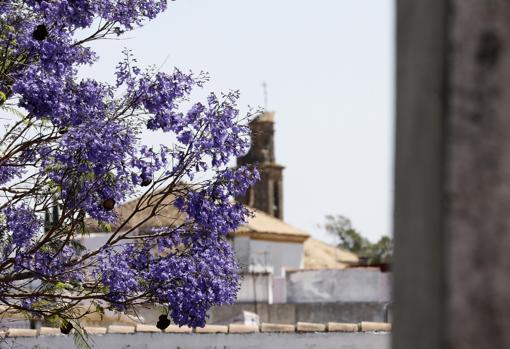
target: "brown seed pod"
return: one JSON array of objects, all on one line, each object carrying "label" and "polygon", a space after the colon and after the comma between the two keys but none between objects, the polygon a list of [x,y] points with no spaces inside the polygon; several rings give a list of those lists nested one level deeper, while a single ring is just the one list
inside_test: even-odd
[{"label": "brown seed pod", "polygon": [[149,186],[152,182],[152,180],[150,178],[142,176],[142,179],[141,186],[146,187],[144,186]]},{"label": "brown seed pod", "polygon": [[105,210],[109,211],[113,210],[114,207],[116,203],[114,199],[110,198],[105,200],[104,200],[102,205]]},{"label": "brown seed pod", "polygon": [[60,327],[60,329],[61,333],[65,334],[69,334],[73,328],[73,325],[69,322],[65,323],[67,324],[62,324]]},{"label": "brown seed pod", "polygon": [[167,315],[160,315],[159,318],[158,323],[157,321],[156,327],[161,330],[163,330],[167,328],[170,324],[170,320],[168,319]]},{"label": "brown seed pod", "polygon": [[48,35],[48,32],[46,26],[43,24],[41,24],[37,26],[32,35],[35,40],[41,41],[45,40]]}]

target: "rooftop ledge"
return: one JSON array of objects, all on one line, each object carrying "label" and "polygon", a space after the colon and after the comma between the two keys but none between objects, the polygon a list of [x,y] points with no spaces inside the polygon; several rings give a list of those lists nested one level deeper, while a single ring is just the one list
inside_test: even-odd
[{"label": "rooftop ledge", "polygon": [[[225,325],[207,325],[202,328],[181,327],[172,325],[162,331],[153,325],[141,324],[134,326],[127,326],[111,325],[107,327],[84,327],[84,331],[91,335],[122,334],[148,333],[178,333],[213,334],[217,333],[230,334],[276,333],[333,332],[391,332],[391,323],[370,322],[350,323],[341,323],[337,322],[319,323],[298,322],[295,324],[286,324],[264,323],[260,325],[235,324]],[[49,336],[63,336],[58,328],[44,327],[37,329],[8,328],[0,331],[0,337],[26,337]]]}]

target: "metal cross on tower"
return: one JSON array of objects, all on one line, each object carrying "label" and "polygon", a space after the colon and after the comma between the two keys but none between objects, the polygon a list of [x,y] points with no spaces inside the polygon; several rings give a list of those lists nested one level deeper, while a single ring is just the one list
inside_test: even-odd
[{"label": "metal cross on tower", "polygon": [[268,105],[268,98],[267,87],[267,83],[264,81],[262,84],[264,96],[264,109],[266,112]]}]

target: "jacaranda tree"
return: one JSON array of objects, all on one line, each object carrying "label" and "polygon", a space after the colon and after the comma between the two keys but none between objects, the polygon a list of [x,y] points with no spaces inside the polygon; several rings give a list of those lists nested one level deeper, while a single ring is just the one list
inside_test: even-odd
[{"label": "jacaranda tree", "polygon": [[[77,76],[81,65],[93,65],[97,58],[92,45],[95,40],[120,37],[164,11],[168,4],[163,0],[0,0],[0,112],[2,123],[0,134],[0,301],[3,310],[17,310],[41,319],[58,320],[69,331],[86,312],[102,311],[106,308],[123,310],[140,303],[156,303],[167,307],[170,320],[179,325],[203,326],[210,306],[234,301],[238,287],[238,268],[226,235],[243,223],[249,212],[231,198],[244,192],[258,178],[256,172],[246,168],[232,169],[227,166],[232,159],[245,153],[249,147],[248,130],[236,106],[239,93],[211,94],[202,102],[190,103],[191,90],[203,86],[209,77],[176,70],[169,73],[137,67],[131,52],[125,51],[125,59],[115,67],[116,84],[110,84]],[[172,225],[142,232],[138,228],[148,219],[157,215],[163,202],[172,204],[183,216]],[[91,220],[112,234],[102,247],[92,250],[83,250],[78,242]],[[120,203],[141,194],[135,211],[150,212],[144,220],[127,225],[136,212],[120,221],[116,209]],[[166,134],[167,144],[156,147],[143,144],[142,133]]]}]

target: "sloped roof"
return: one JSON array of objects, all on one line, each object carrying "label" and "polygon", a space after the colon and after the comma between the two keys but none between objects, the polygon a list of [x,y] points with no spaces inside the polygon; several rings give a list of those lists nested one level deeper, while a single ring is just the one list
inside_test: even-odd
[{"label": "sloped roof", "polygon": [[[127,202],[115,209],[115,211],[119,217],[119,222],[129,221],[123,225],[121,230],[125,231],[136,227],[143,231],[153,227],[174,226],[182,222],[184,218],[184,213],[180,212],[173,204],[174,198],[173,194],[165,197],[163,192],[156,192],[150,197],[140,197]],[[89,218],[85,221],[88,232],[103,232],[103,229],[99,226],[95,220]],[[153,209],[160,200],[162,200],[155,215],[150,218]],[[115,225],[111,228],[116,229],[119,225]]]},{"label": "sloped roof", "polygon": [[[156,192],[150,200],[138,198],[127,202],[115,209],[122,223],[129,218],[129,220],[122,228],[123,232],[136,226],[142,231],[153,227],[170,226],[174,226],[182,222],[186,214],[179,211],[173,204],[174,197],[170,195],[163,198],[162,192]],[[292,226],[277,218],[271,216],[261,211],[249,208],[254,212],[254,216],[248,218],[248,222],[231,235],[240,235],[249,236],[254,239],[296,242],[304,242],[309,236],[309,234]],[[103,230],[93,219],[86,219],[87,232],[102,232]],[[158,209],[157,213],[154,217],[149,218],[153,209],[155,204],[162,199],[163,199]],[[137,204],[140,211],[133,214],[137,209]],[[113,226],[114,230],[118,226]]]},{"label": "sloped roof", "polygon": [[316,239],[310,238],[304,242],[304,269],[342,269],[358,262],[358,256],[351,252],[326,243]]},{"label": "sloped roof", "polygon": [[[248,222],[230,235],[237,236],[248,236],[252,239],[274,241],[304,243],[304,269],[342,269],[358,262],[358,258],[355,254],[310,237],[308,233],[256,209],[251,209],[255,214],[248,218]],[[181,223],[185,215],[173,206],[173,196],[167,196],[163,200],[156,216],[148,219],[156,202],[163,197],[161,193],[155,193],[150,202],[144,201],[140,202],[140,198],[135,199],[127,202],[116,209],[121,222],[126,220],[132,215],[130,220],[123,226],[122,231],[129,230],[139,224],[138,228],[142,231],[153,227],[170,226]],[[87,219],[86,223],[88,232],[104,232],[93,219]],[[145,208],[133,215],[139,204],[143,204]]]},{"label": "sloped roof", "polygon": [[247,223],[241,226],[233,235],[248,235],[254,239],[269,240],[275,240],[299,242],[305,241],[310,235],[306,232],[284,222],[284,221],[269,215],[262,211],[254,209],[250,209],[254,211],[254,216],[249,218]]}]

